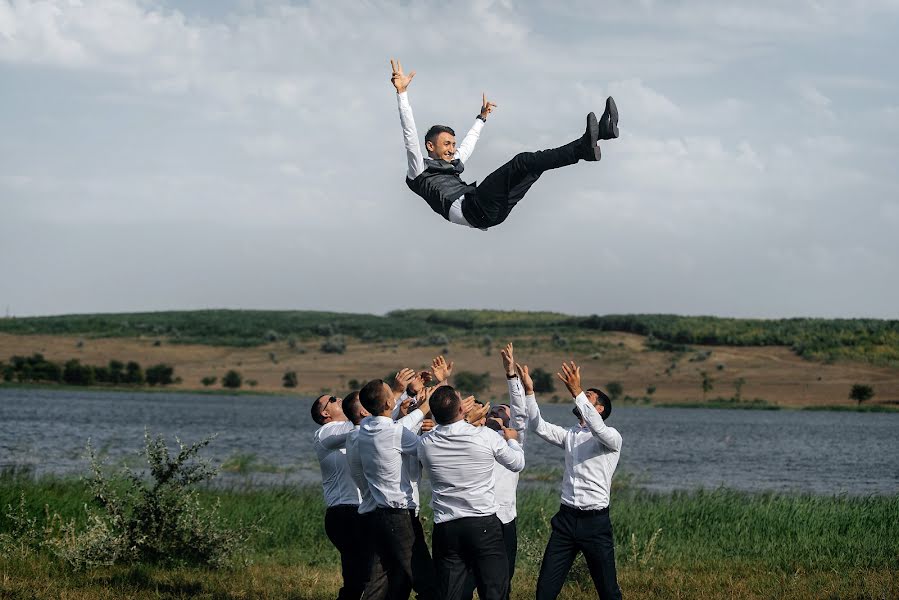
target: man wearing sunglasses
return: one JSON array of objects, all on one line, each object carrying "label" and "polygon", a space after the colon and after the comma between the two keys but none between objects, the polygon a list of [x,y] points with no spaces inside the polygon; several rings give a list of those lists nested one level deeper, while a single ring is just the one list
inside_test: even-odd
[{"label": "man wearing sunglasses", "polygon": [[343,413],[341,398],[329,395],[322,395],[313,402],[311,409],[311,417],[320,427],[313,435],[313,446],[320,464],[324,497],[327,508],[325,515],[325,529],[327,536],[340,553],[343,581],[343,586],[338,593],[338,600],[358,600],[362,595],[368,580],[368,570],[359,568],[359,564],[367,564],[368,556],[365,545],[356,543],[362,524],[358,511],[361,495],[351,475],[345,448],[348,434],[353,431],[354,425]]}]

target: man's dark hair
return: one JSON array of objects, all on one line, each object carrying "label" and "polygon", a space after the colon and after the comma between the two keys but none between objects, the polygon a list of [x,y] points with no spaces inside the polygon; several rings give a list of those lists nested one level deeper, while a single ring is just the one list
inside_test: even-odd
[{"label": "man's dark hair", "polygon": [[600,390],[596,388],[588,388],[587,391],[591,391],[595,393],[598,398],[598,402],[603,406],[603,410],[601,414],[603,420],[606,420],[612,412],[612,403],[610,397]]},{"label": "man's dark hair", "polygon": [[440,386],[432,394],[429,401],[432,414],[437,423],[442,425],[451,423],[456,417],[461,402],[461,398],[454,388],[450,386]]},{"label": "man's dark hair", "polygon": [[314,401],[311,408],[311,415],[314,422],[319,425],[324,425],[325,423],[324,419],[321,414],[322,406],[320,401],[323,396],[318,396]]},{"label": "man's dark hair", "polygon": [[363,408],[360,401],[360,395],[358,391],[353,391],[344,397],[342,404],[342,408],[345,415],[354,425],[358,425],[362,419],[361,410]]},{"label": "man's dark hair", "polygon": [[359,398],[361,403],[370,414],[375,415],[380,415],[386,410],[389,399],[389,392],[385,387],[383,379],[374,379],[365,384],[359,392]]},{"label": "man's dark hair", "polygon": [[435,143],[438,136],[442,133],[448,133],[454,136],[456,135],[454,131],[451,127],[443,125],[432,125],[428,130],[425,136],[425,141]]}]

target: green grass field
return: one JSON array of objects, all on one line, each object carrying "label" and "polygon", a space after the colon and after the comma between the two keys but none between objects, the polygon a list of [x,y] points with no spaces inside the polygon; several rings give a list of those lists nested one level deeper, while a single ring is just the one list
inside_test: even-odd
[{"label": "green grass field", "polygon": [[[620,582],[626,598],[899,598],[899,497],[824,497],[800,495],[747,494],[724,490],[656,495],[630,488],[624,476],[613,492],[612,517],[614,523]],[[200,568],[167,568],[151,565],[104,567],[77,572],[45,551],[7,549],[0,559],[0,598],[334,598],[339,587],[338,556],[323,533],[321,492],[317,487],[285,489],[206,491],[203,502],[221,501],[221,512],[230,523],[259,521],[264,529],[252,542],[252,565],[219,571]],[[551,488],[533,487],[519,493],[519,560],[513,586],[515,599],[532,597],[550,519],[559,505],[554,483]],[[9,474],[0,478],[0,505],[17,504],[24,493],[27,511],[41,521],[46,509],[67,518],[84,519],[84,504],[91,501],[85,485],[75,480],[35,479]],[[562,598],[595,598],[585,566],[578,560]],[[0,535],[12,527],[8,516],[0,517]],[[430,530],[430,511],[423,510],[426,529]]]}]

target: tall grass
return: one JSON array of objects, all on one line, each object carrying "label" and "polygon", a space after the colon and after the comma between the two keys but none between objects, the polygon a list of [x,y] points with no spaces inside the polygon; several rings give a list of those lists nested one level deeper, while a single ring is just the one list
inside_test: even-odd
[{"label": "tall grass", "polygon": [[[899,569],[899,496],[874,496],[870,497],[754,494],[726,490],[683,492],[664,494],[625,488],[613,492],[612,516],[619,562],[626,562],[636,542],[642,560],[649,541],[653,539],[651,558],[644,561],[659,567],[688,568],[699,566],[712,567],[737,562],[781,572],[868,569]],[[226,523],[259,522],[263,529],[251,541],[255,561],[314,566],[337,565],[337,555],[324,534],[322,493],[318,487],[206,490],[200,493],[201,503],[220,501],[220,515]],[[47,507],[64,518],[83,522],[85,503],[90,502],[90,491],[84,482],[53,478],[35,479],[0,475],[0,506],[17,505],[23,493],[27,512],[41,518]],[[519,491],[518,528],[523,547],[520,569],[536,572],[549,531],[549,521],[560,503],[555,489],[530,488]],[[0,534],[10,530],[10,520],[0,515]],[[431,523],[430,508],[421,511],[426,525]]]}]

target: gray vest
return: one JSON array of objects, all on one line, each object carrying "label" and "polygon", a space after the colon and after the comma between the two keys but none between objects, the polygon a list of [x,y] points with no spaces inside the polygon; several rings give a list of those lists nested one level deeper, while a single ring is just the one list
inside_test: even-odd
[{"label": "gray vest", "polygon": [[463,163],[457,159],[449,163],[445,161],[423,158],[425,170],[414,179],[406,179],[406,183],[410,189],[425,200],[433,210],[448,220],[449,211],[453,202],[463,195],[474,192],[476,186],[465,183],[461,180],[460,175],[464,169]]}]

